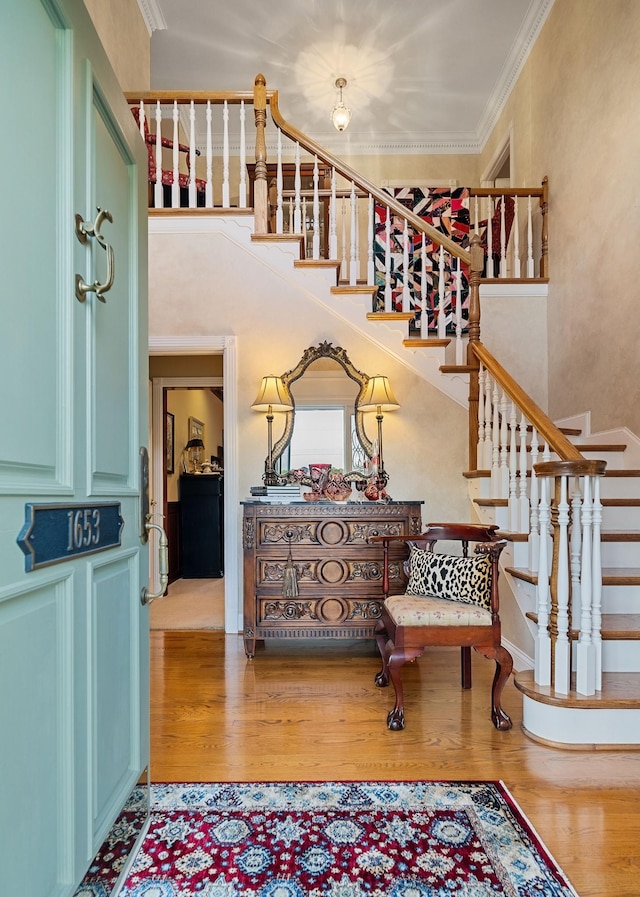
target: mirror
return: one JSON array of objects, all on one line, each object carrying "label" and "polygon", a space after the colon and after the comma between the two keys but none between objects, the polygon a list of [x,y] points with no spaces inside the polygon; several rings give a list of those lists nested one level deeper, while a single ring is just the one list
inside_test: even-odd
[{"label": "mirror", "polygon": [[[354,367],[344,349],[325,342],[306,349],[297,365],[282,375],[283,382],[289,388],[295,409],[286,413],[285,430],[273,447],[274,466],[285,476],[289,469],[299,466],[307,466],[311,463],[343,458],[345,463],[333,465],[344,469],[349,479],[365,481],[364,462],[371,459],[373,452],[373,445],[364,430],[364,414],[358,410],[358,404],[370,377]],[[284,456],[290,454],[296,426],[296,405],[301,419],[304,415],[305,423],[324,435],[328,432],[330,419],[335,420],[335,444],[323,450],[327,457],[319,457],[323,452],[322,448],[313,452],[301,449],[306,456],[304,463],[297,463],[293,454],[293,463],[283,465]],[[359,470],[354,468],[353,458],[363,460]],[[334,377],[336,365],[344,373],[338,378]],[[353,403],[351,414],[345,415],[343,409]],[[327,395],[327,377],[332,381],[330,391]],[[352,434],[351,420],[355,432]]]}]

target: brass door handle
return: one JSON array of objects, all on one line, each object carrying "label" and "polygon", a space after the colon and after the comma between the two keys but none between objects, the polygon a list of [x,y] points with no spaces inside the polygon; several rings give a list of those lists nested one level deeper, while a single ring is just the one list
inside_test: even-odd
[{"label": "brass door handle", "polygon": [[83,220],[81,215],[75,214],[75,229],[78,240],[85,245],[89,237],[94,237],[107,254],[107,271],[106,280],[103,284],[96,280],[91,284],[86,283],[81,275],[76,275],[75,284],[75,290],[76,298],[81,302],[85,301],[87,293],[94,292],[100,301],[106,302],[104,295],[112,288],[115,275],[115,256],[113,248],[104,238],[100,231],[104,219],[113,224],[113,218],[110,212],[98,207],[96,219],[93,223]]},{"label": "brass door handle", "polygon": [[163,596],[166,590],[168,583],[168,540],[164,528],[160,525],[147,520],[145,527],[148,532],[153,529],[159,533],[158,552],[159,588],[157,592],[150,592],[147,587],[143,587],[141,591],[141,604],[145,605],[149,604],[154,600]]}]

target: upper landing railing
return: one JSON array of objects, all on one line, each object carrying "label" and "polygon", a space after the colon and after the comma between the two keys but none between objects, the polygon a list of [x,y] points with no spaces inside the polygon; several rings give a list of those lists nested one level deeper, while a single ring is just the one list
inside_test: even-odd
[{"label": "upper landing railing", "polygon": [[[157,210],[199,210],[253,210],[255,233],[298,236],[308,262],[332,261],[337,265],[339,287],[371,291],[371,317],[406,320],[410,337],[426,340],[456,340],[456,363],[463,363],[472,287],[470,241],[476,233],[482,250],[480,278],[508,281],[545,281],[547,274],[547,183],[538,188],[496,189],[446,185],[412,189],[381,189],[283,118],[279,111],[277,91],[267,90],[264,76],[258,75],[252,92],[149,92],[127,95],[148,148],[150,206]],[[438,206],[437,216],[428,208],[431,201]]]}]

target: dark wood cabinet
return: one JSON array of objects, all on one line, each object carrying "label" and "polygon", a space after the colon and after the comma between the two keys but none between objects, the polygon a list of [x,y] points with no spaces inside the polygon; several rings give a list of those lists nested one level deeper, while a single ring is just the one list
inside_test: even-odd
[{"label": "dark wood cabinet", "polygon": [[206,474],[183,474],[180,478],[180,527],[182,574],[183,578],[218,578],[223,576],[223,477]]},{"label": "dark wood cabinet", "polygon": [[[244,645],[248,657],[254,656],[256,642],[270,638],[332,638],[355,639],[372,638],[382,602],[382,546],[368,542],[370,536],[388,534],[417,534],[421,532],[421,502],[393,502],[386,503],[309,503],[271,504],[264,502],[244,502],[243,529],[244,573]],[[391,586],[402,590],[406,581],[403,568],[407,548],[397,542],[390,557]],[[298,595],[291,596],[292,566]]]}]

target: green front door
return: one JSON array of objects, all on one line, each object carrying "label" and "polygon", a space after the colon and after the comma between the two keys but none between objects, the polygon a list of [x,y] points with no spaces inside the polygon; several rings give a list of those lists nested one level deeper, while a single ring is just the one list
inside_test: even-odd
[{"label": "green front door", "polygon": [[72,894],[148,760],[148,619],[139,597],[149,572],[141,496],[140,449],[147,441],[145,151],[81,0],[5,0],[0,6],[0,87],[4,125],[0,142],[0,308],[0,894],[4,897],[49,897]]}]

